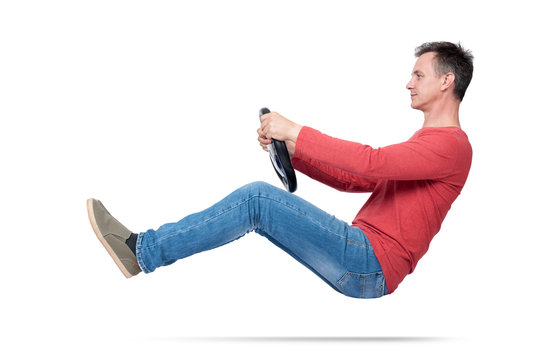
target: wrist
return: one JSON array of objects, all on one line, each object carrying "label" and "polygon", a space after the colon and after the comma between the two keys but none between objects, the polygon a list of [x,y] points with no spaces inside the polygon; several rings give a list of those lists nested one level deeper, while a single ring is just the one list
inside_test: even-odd
[{"label": "wrist", "polygon": [[293,124],[290,134],[289,140],[295,143],[296,143],[298,136],[303,126],[302,126],[298,124]]}]

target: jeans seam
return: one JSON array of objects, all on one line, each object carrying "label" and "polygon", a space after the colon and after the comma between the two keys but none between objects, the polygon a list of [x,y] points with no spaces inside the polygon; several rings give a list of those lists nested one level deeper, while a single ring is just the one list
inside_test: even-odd
[{"label": "jeans seam", "polygon": [[342,291],[343,291],[343,285],[342,285],[349,276],[351,276],[351,274],[348,270],[337,282],[337,283]]},{"label": "jeans seam", "polygon": [[383,272],[379,278],[378,291],[378,297],[379,297],[383,296],[384,288],[385,276],[384,278]]},{"label": "jeans seam", "polygon": [[363,247],[368,249],[370,247],[365,243],[361,243],[357,241],[350,239],[348,239],[348,243],[353,244],[358,246]]},{"label": "jeans seam", "polygon": [[295,211],[306,217],[313,223],[320,227],[322,229],[326,231],[343,239],[346,239],[346,237],[327,228],[320,222],[311,217],[301,210],[301,209],[291,205],[278,199],[274,198],[261,194],[257,195],[252,196],[254,197],[261,197],[278,203],[285,206],[286,207]]},{"label": "jeans seam", "polygon": [[136,245],[136,256],[139,265],[145,273],[149,273],[151,272],[147,267],[144,262],[142,258],[142,251],[143,249],[141,245],[143,239],[144,233],[140,233],[137,240]]}]

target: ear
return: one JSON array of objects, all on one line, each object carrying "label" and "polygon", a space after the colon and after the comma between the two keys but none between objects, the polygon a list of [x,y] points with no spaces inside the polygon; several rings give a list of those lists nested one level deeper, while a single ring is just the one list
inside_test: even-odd
[{"label": "ear", "polygon": [[442,77],[442,80],[440,89],[443,91],[447,90],[448,89],[454,84],[455,78],[455,77],[454,73],[450,72],[449,72]]}]

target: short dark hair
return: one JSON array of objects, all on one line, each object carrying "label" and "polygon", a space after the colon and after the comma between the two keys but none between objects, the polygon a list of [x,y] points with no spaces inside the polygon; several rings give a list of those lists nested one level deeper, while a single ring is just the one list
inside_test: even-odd
[{"label": "short dark hair", "polygon": [[445,74],[451,72],[455,75],[455,81],[454,94],[458,100],[462,100],[472,78],[473,72],[473,56],[470,51],[463,48],[460,43],[456,44],[449,42],[428,42],[421,45],[415,49],[415,56],[419,57],[424,54],[430,52],[435,52],[434,68],[437,75],[440,76]]}]

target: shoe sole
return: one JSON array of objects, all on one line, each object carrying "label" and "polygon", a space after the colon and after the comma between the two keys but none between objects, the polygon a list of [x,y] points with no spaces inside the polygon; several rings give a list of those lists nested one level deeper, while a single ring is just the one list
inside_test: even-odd
[{"label": "shoe sole", "polygon": [[94,232],[101,243],[107,251],[118,267],[126,278],[131,278],[133,275],[129,273],[129,272],[122,263],[114,251],[103,236],[97,225],[93,209],[93,199],[87,199],[87,206],[88,216],[92,227]]}]

